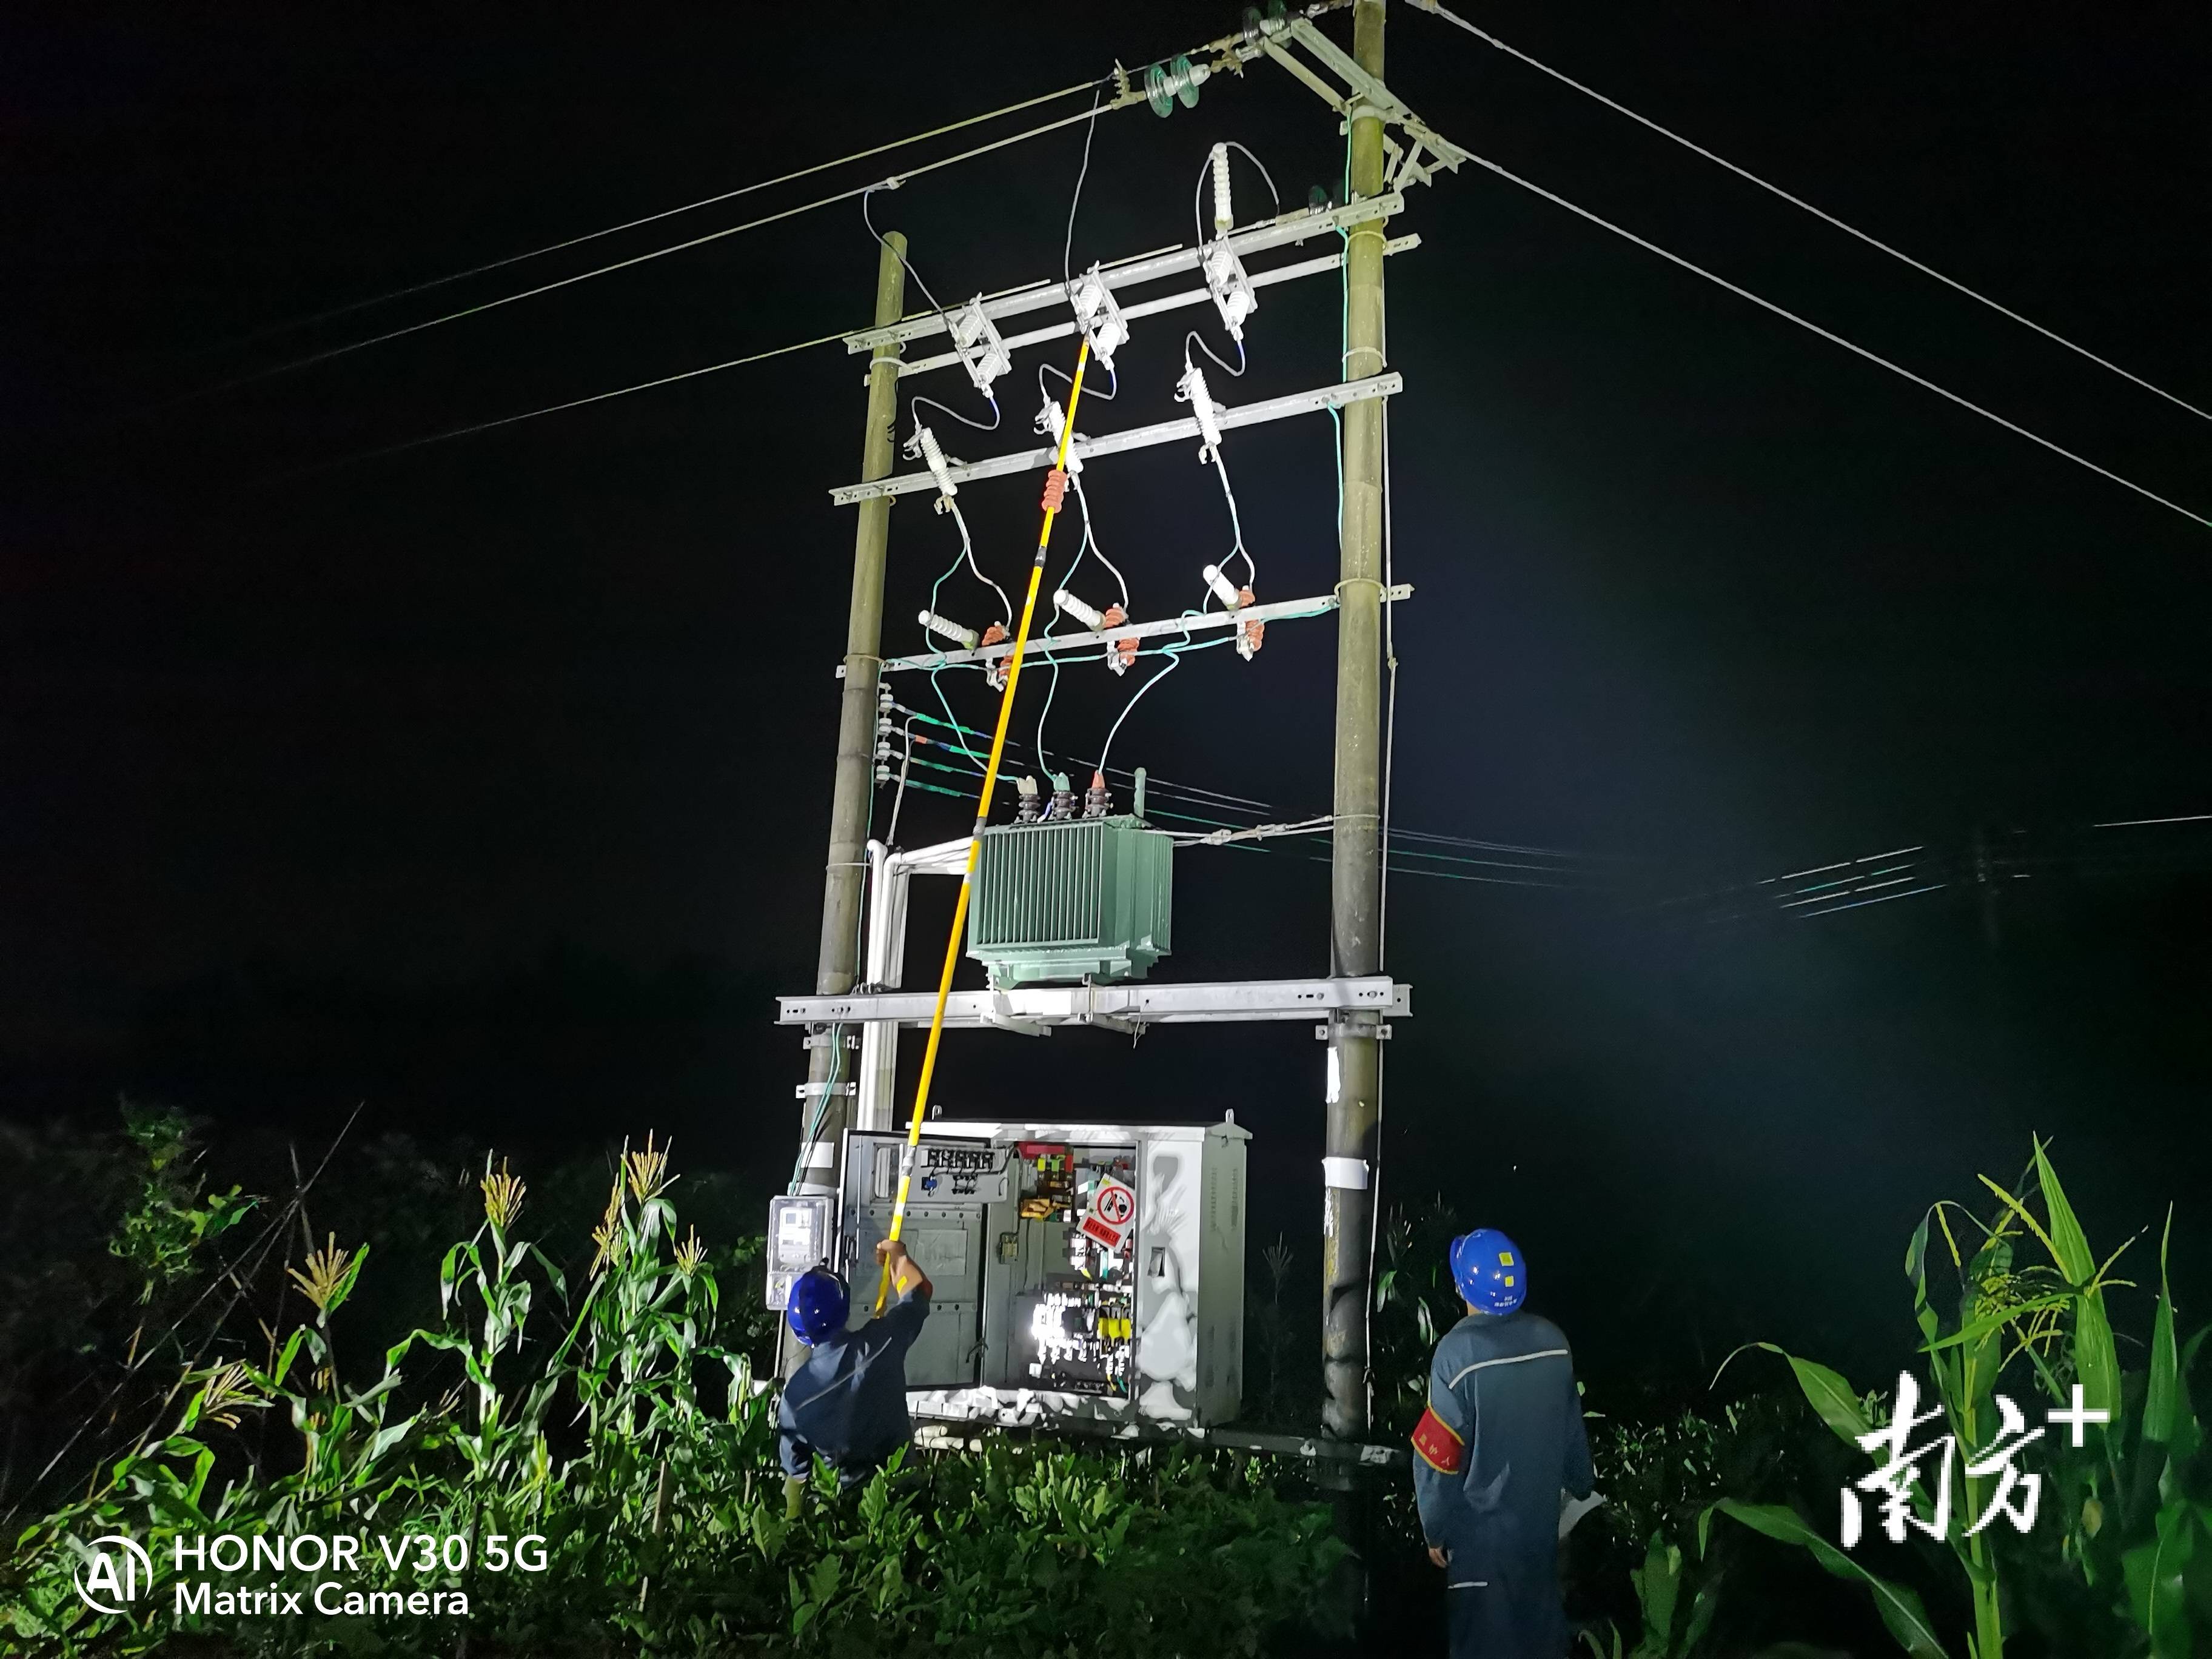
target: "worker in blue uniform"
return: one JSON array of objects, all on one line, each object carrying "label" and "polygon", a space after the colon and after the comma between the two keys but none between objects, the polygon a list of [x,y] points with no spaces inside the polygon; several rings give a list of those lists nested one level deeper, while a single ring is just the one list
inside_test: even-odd
[{"label": "worker in blue uniform", "polygon": [[1566,1498],[1589,1499],[1593,1478],[1571,1351],[1559,1328],[1523,1309],[1528,1279],[1524,1258],[1510,1239],[1483,1228],[1453,1241],[1450,1269],[1468,1315],[1442,1338],[1432,1361],[1428,1405],[1413,1436],[1413,1469],[1419,1515],[1431,1560],[1445,1571],[1451,1659],[1565,1659],[1569,1639],[1558,1578],[1557,1550]]},{"label": "worker in blue uniform", "polygon": [[898,1299],[884,1313],[854,1329],[847,1329],[850,1297],[844,1280],[824,1267],[812,1268],[794,1281],[787,1303],[787,1327],[811,1352],[784,1386],[778,1413],[781,1460],[788,1477],[804,1479],[817,1455],[838,1469],[842,1489],[864,1480],[913,1436],[906,1401],[905,1357],[927,1320],[933,1286],[900,1242],[879,1241],[876,1257],[890,1276]]}]

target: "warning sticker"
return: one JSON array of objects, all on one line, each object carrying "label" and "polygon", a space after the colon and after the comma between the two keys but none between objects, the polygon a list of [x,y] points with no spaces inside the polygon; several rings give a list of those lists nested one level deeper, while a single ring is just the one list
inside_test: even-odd
[{"label": "warning sticker", "polygon": [[1101,1176],[1091,1198],[1090,1208],[1081,1225],[1082,1232],[1112,1249],[1118,1248],[1125,1233],[1133,1224],[1136,1210],[1136,1194],[1129,1186],[1110,1176]]}]

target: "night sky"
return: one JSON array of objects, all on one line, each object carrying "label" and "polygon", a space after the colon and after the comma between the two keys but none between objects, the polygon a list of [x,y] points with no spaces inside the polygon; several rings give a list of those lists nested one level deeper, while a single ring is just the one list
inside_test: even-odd
[{"label": "night sky", "polygon": [[[256,330],[696,198],[1190,46],[1235,26],[1234,7],[981,5],[512,15],[14,10],[0,58],[5,558],[0,561],[0,1111],[98,1118],[119,1091],[175,1101],[235,1135],[321,1142],[360,1099],[373,1131],[496,1140],[551,1159],[657,1125],[688,1164],[779,1186],[796,1133],[797,1035],[772,1026],[774,995],[811,990],[853,524],[826,492],[858,475],[862,375],[838,346],[368,460],[363,452],[867,322],[876,253],[853,203],[250,385],[221,382],[881,176],[888,157],[285,334]],[[1904,1238],[1925,1204],[2015,1170],[2043,1132],[2106,1247],[2179,1200],[2182,1282],[2212,1287],[2207,842],[2187,825],[2136,834],[2123,871],[2089,824],[2206,812],[2212,534],[1482,173],[1413,190],[1389,271],[1400,611],[1396,823],[1566,852],[1583,892],[1394,876],[1388,965],[1416,992],[1389,1052],[1385,1195],[1446,1198],[1522,1238],[1537,1291],[1599,1376],[1690,1373],[1753,1334],[1852,1360],[1864,1385],[1905,1358]],[[2212,406],[2205,104],[2212,27],[2201,6],[1543,8],[1515,2],[1477,15],[1504,39],[2199,405]],[[1389,82],[1454,140],[2197,511],[2212,511],[2206,423],[1814,221],[1432,18],[1393,8]],[[951,1114],[1237,1119],[1255,1133],[1254,1246],[1283,1231],[1309,1276],[1317,1260],[1322,1046],[1293,1026],[952,1040],[937,1091]],[[1328,808],[1333,625],[1275,627],[1256,663],[1196,653],[1123,726],[1115,760],[1303,816]],[[1073,242],[1079,265],[1188,240],[1191,183],[1216,139],[1249,144],[1291,204],[1342,167],[1332,118],[1265,64],[1163,122],[1141,108],[1100,118]],[[1054,276],[1084,132],[1076,126],[875,198],[940,300]],[[1175,978],[1326,972],[1326,866],[1289,845],[1179,855]],[[1191,605],[1228,532],[1212,477],[1174,445],[1088,472],[1098,533],[1148,617]],[[1327,592],[1336,566],[1328,423],[1318,416],[1231,434],[1227,455],[1264,599]],[[1976,838],[2034,852],[2033,876],[1815,919],[1655,909],[1659,900],[1914,844],[1962,862]],[[1338,289],[1322,278],[1265,291],[1237,402],[1334,380]],[[1167,418],[1189,313],[1139,322],[1091,433]],[[957,539],[917,498],[893,512],[889,648],[919,649],[911,618]],[[1035,533],[1035,477],[963,490],[984,568],[1011,586]],[[1062,678],[1050,742],[1091,756],[1129,688],[1094,668]],[[1023,350],[1002,392],[1009,434],[945,436],[970,459],[1027,443],[1037,361],[1070,364],[1066,346]],[[934,960],[950,890],[917,890],[909,984]],[[958,834],[968,808],[909,795],[902,842]],[[970,725],[991,711],[973,675],[945,684]],[[981,589],[956,578],[943,608],[986,621]],[[956,376],[909,386],[979,413]],[[1239,163],[1239,217],[1257,216],[1266,189]]]}]

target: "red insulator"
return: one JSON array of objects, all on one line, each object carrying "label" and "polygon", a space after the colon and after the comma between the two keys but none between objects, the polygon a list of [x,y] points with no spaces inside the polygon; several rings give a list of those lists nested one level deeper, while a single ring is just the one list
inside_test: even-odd
[{"label": "red insulator", "polygon": [[1064,501],[1068,482],[1068,474],[1055,467],[1048,472],[1042,492],[1042,507],[1047,513],[1056,514],[1060,508]]}]

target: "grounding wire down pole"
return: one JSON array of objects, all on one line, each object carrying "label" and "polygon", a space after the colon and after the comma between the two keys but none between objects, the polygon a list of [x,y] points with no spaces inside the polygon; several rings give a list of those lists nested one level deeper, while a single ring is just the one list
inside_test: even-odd
[{"label": "grounding wire down pole", "polygon": [[[1378,972],[1380,890],[1381,607],[1382,598],[1382,453],[1381,404],[1370,401],[1346,404],[1342,412],[1342,507],[1333,805],[1331,973],[1342,977]],[[1364,1439],[1370,1423],[1366,1328],[1379,1077],[1378,1016],[1339,1012],[1328,1025],[1322,1251],[1323,1430],[1339,1439]],[[1384,221],[1352,226],[1346,244],[1345,380],[1382,374]],[[1349,191],[1355,201],[1384,191],[1383,121],[1369,106],[1355,104],[1350,122]],[[1383,74],[1384,0],[1356,0],[1353,56],[1361,69],[1379,80]]]},{"label": "grounding wire down pole", "polygon": [[[816,989],[817,994],[843,995],[855,983],[872,777],[890,500],[881,497],[859,505]],[[850,1118],[849,1088],[857,1073],[847,1030],[834,1026],[809,1033],[808,1081],[802,1099],[799,1192],[826,1194],[838,1189],[833,1160]],[[887,343],[877,347],[871,363],[861,477],[872,480],[890,475],[893,464],[900,345]],[[902,318],[906,238],[888,231],[879,253],[874,317],[878,327],[895,325]]]}]

